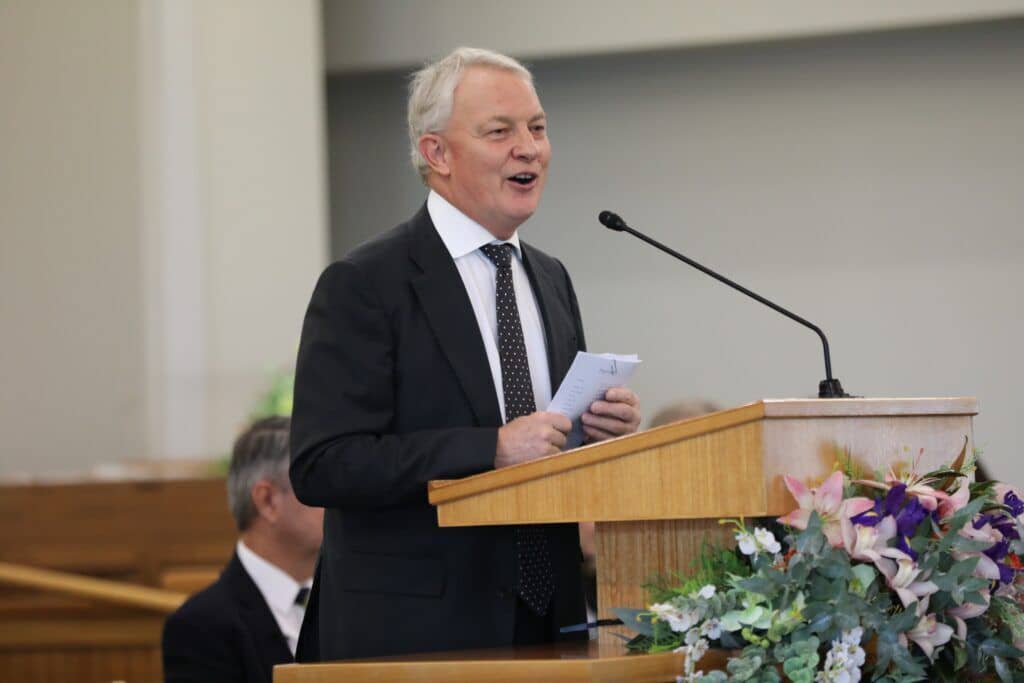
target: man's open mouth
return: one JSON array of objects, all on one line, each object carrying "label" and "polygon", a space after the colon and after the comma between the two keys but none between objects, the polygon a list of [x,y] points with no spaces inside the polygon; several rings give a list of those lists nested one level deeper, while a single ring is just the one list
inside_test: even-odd
[{"label": "man's open mouth", "polygon": [[532,183],[538,178],[537,174],[531,173],[520,173],[510,177],[509,180],[513,182],[524,186]]}]

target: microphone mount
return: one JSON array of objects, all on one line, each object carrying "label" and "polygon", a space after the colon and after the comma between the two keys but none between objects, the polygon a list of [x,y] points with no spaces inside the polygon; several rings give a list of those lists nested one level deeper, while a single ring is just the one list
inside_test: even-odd
[{"label": "microphone mount", "polygon": [[818,326],[731,280],[657,241],[631,228],[622,218],[613,212],[605,210],[599,213],[599,221],[606,227],[615,231],[626,232],[693,267],[812,330],[818,335],[823,345],[826,376],[819,384],[818,398],[847,398],[851,397],[843,389],[839,379],[832,376],[829,346],[826,336]]}]

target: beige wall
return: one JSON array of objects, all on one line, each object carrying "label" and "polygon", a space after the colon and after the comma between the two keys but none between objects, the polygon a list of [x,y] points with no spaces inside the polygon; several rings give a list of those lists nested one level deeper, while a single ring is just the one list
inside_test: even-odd
[{"label": "beige wall", "polygon": [[208,447],[228,443],[257,395],[266,390],[270,372],[293,364],[306,303],[327,256],[325,142],[323,131],[323,81],[318,2],[285,0],[197,2],[201,116],[200,129],[206,268],[206,302],[209,312],[206,354],[208,369],[206,388],[210,426]]},{"label": "beige wall", "polygon": [[109,1],[84,4],[27,0],[0,4],[0,225],[0,473],[54,469],[74,462],[139,455],[146,447],[142,342],[142,279],[138,222],[140,214],[138,84],[138,9],[133,3]]},{"label": "beige wall", "polygon": [[823,2],[819,0],[631,0],[523,0],[513,3],[495,0],[323,0],[327,67],[333,72],[403,67],[444,54],[457,45],[482,46],[530,59],[697,46],[910,27],[1020,15],[1024,12],[1023,0],[860,0],[856,2]]},{"label": "beige wall", "polygon": [[0,4],[0,99],[0,198],[3,244],[0,250],[0,318],[3,322],[0,476],[87,470],[100,462],[151,456],[208,457],[224,453],[272,370],[293,362],[303,310],[326,252],[319,4],[313,1],[139,0],[69,3],[56,0],[20,0]]}]

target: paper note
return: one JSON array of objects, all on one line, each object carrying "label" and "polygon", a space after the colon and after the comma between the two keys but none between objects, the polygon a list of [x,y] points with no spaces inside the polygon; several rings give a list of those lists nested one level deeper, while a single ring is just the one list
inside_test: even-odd
[{"label": "paper note", "polygon": [[608,389],[625,385],[641,362],[635,354],[622,355],[609,353],[597,354],[579,351],[546,411],[565,415],[573,421],[573,428],[568,437],[567,449],[574,448],[582,444],[583,436],[581,417],[593,401],[603,398]]}]

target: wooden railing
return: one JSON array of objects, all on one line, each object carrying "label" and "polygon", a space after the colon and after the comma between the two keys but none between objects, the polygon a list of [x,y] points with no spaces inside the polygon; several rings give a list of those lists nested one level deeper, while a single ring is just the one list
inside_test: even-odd
[{"label": "wooden railing", "polygon": [[0,583],[4,583],[80,597],[126,606],[152,610],[165,614],[173,613],[185,600],[188,596],[181,593],[120,582],[16,564],[0,562]]}]

